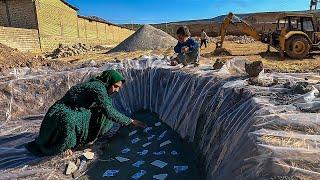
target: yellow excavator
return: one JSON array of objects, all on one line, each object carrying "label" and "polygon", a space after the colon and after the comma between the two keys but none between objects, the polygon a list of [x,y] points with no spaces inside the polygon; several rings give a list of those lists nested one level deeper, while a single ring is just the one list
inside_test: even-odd
[{"label": "yellow excavator", "polygon": [[273,47],[279,51],[281,58],[286,54],[291,58],[296,59],[302,59],[306,57],[310,53],[308,52],[319,50],[320,40],[320,32],[317,32],[315,28],[315,23],[313,14],[303,13],[282,13],[278,18],[276,28],[274,31],[270,30],[267,32],[260,33],[251,25],[245,21],[231,13],[229,13],[223,22],[221,26],[220,31],[221,41],[216,43],[216,52],[223,52],[223,45],[226,34],[227,28],[230,24],[236,26],[239,30],[247,35],[252,37],[256,40],[268,44],[268,51],[270,51],[270,46]]}]

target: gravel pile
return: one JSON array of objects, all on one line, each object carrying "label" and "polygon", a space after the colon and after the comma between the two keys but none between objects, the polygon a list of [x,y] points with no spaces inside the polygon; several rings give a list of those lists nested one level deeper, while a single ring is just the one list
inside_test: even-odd
[{"label": "gravel pile", "polygon": [[108,52],[129,52],[143,50],[152,50],[163,49],[167,49],[176,45],[177,44],[177,40],[173,37],[165,32],[150,25],[145,25],[142,27],[129,37],[117,46]]}]

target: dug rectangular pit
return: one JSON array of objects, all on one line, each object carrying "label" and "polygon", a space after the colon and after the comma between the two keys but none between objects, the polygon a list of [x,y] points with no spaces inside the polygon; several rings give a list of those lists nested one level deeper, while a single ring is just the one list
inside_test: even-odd
[{"label": "dug rectangular pit", "polygon": [[[320,116],[316,113],[301,112],[293,101],[286,103],[277,103],[277,93],[284,93],[288,91],[281,86],[263,87],[249,85],[247,76],[243,75],[244,67],[234,66],[241,63],[228,62],[219,70],[208,71],[206,66],[192,69],[166,66],[168,62],[158,57],[146,57],[139,60],[120,63],[112,63],[100,68],[86,68],[61,72],[45,72],[41,75],[26,74],[2,83],[11,90],[0,91],[2,109],[0,115],[1,120],[0,131],[0,154],[3,158],[9,151],[10,157],[0,159],[0,167],[2,171],[0,177],[26,177],[26,170],[23,166],[35,161],[21,148],[24,143],[32,140],[36,135],[43,115],[53,102],[61,98],[70,87],[80,82],[85,81],[107,69],[118,69],[126,78],[126,84],[119,94],[114,97],[114,106],[123,113],[129,116],[142,109],[146,109],[157,114],[163,125],[174,134],[180,142],[188,143],[195,150],[190,152],[201,164],[201,171],[195,167],[194,175],[198,173],[206,179],[250,179],[292,176],[302,178],[319,178],[319,163],[318,152]],[[167,159],[136,159],[130,164],[134,170],[138,166],[143,167],[142,161],[153,169],[152,163],[168,169],[168,173],[154,172],[153,175],[168,174],[173,174],[178,167],[185,169],[186,163],[191,170],[194,164],[190,165],[189,152],[181,159],[183,163],[176,166]],[[35,178],[51,176],[53,170],[58,178],[65,178],[62,169],[59,175],[61,159],[55,157],[47,161],[31,164],[28,168],[45,170],[29,173],[28,177]],[[96,164],[89,167],[98,167],[97,171],[89,170],[89,177],[101,177],[107,169],[113,170],[108,163],[101,162],[97,159],[108,159],[108,154],[101,155],[97,154]],[[294,80],[307,75],[295,74],[268,74],[267,78],[272,77],[282,80],[288,79]],[[131,145],[131,135],[129,139],[127,130],[123,145],[116,140],[110,143],[115,143],[115,147],[126,149],[126,144]],[[126,175],[130,178],[136,173],[144,174],[149,178],[148,170],[136,169],[138,171],[128,171]],[[175,145],[176,141],[170,140],[171,144],[166,140],[157,144],[160,153],[160,144],[165,148]],[[146,140],[141,136],[136,143],[148,147]],[[140,154],[145,154],[147,149],[140,149]],[[20,162],[13,168],[11,162]],[[110,171],[106,174],[113,174],[117,171]],[[318,77],[314,73],[308,77]],[[143,134],[140,130],[135,136]],[[29,135],[21,136],[25,133]]]}]

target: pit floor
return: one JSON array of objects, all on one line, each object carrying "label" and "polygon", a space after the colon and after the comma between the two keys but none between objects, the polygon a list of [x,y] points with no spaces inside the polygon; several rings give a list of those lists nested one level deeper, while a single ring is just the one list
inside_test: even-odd
[{"label": "pit floor", "polygon": [[[103,148],[104,154],[90,169],[87,173],[86,179],[103,179],[103,175],[108,170],[120,170],[112,177],[104,177],[106,179],[134,179],[134,175],[142,170],[145,170],[145,175],[135,179],[154,179],[152,176],[162,174],[167,174],[166,179],[184,180],[189,179],[203,179],[200,169],[202,169],[197,158],[197,156],[191,144],[186,143],[182,138],[168,126],[161,122],[161,126],[156,126],[154,125],[160,121],[156,114],[145,111],[142,111],[135,113],[134,117],[146,123],[148,127],[152,127],[152,129],[146,133],[143,129],[139,129],[132,127],[122,127],[120,130]],[[158,160],[167,163],[166,167],[161,168],[151,165],[152,162]],[[188,169],[177,173],[174,169],[174,166],[188,166]],[[120,162],[114,158],[116,157],[121,157],[129,159],[128,161]],[[140,165],[140,167],[136,167],[132,165],[138,161],[144,161],[144,164]],[[169,140],[172,143],[161,147],[160,144]],[[147,155],[139,155],[138,152],[141,152],[148,149]],[[136,138],[140,138],[139,142],[133,144],[131,141]],[[159,155],[153,153],[165,151],[165,154]],[[146,147],[141,146],[148,142],[152,143]],[[131,150],[126,153],[121,152],[127,148]],[[166,132],[162,139],[158,137],[164,132]],[[129,133],[136,131],[138,131],[129,137]],[[148,137],[152,137],[153,134],[155,136],[148,141]],[[176,151],[177,155],[172,154],[172,151]]]}]

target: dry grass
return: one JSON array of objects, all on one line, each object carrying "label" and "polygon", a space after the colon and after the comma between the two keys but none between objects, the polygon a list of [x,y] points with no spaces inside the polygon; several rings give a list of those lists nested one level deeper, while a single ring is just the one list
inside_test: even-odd
[{"label": "dry grass", "polygon": [[260,140],[269,145],[276,146],[284,147],[297,148],[307,148],[309,147],[306,142],[305,140],[291,138],[289,137],[282,137],[266,135],[263,135]]}]

